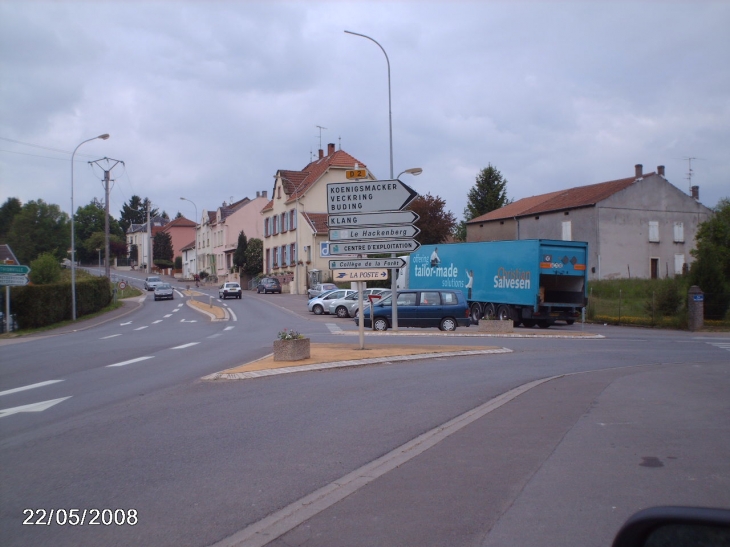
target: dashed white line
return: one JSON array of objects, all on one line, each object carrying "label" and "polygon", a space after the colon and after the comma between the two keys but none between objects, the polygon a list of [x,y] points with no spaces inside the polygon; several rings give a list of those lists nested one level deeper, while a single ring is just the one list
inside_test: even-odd
[{"label": "dashed white line", "polygon": [[0,396],[6,395],[27,390],[33,389],[45,386],[64,381],[65,380],[49,380],[51,381],[46,381],[29,385],[0,392]]},{"label": "dashed white line", "polygon": [[133,321],[128,321],[130,322],[122,323],[121,322],[120,326],[125,326],[133,323],[131,322]]},{"label": "dashed white line", "polygon": [[156,324],[162,322],[162,320],[155,320],[157,321],[153,321],[152,324]]},{"label": "dashed white line", "polygon": [[182,349],[193,346],[199,344],[199,342],[193,342],[191,343],[186,344],[179,346],[173,347],[170,349]]},{"label": "dashed white line", "polygon": [[177,308],[173,310],[172,309],[173,313],[180,311],[180,308]]},{"label": "dashed white line", "polygon": [[154,358],[154,356],[143,356],[145,357],[141,357],[126,361],[110,365],[107,365],[107,368],[112,367],[119,367],[146,360]]},{"label": "dashed white line", "polygon": [[196,320],[191,320],[181,319],[180,322],[185,323],[194,323],[198,321]]},{"label": "dashed white line", "polygon": [[208,338],[210,339],[215,338],[223,335],[221,334],[223,333],[216,333],[218,334],[214,334],[207,337]]},{"label": "dashed white line", "polygon": [[178,304],[178,308],[182,307],[183,306],[182,302],[181,304]]},{"label": "dashed white line", "polygon": [[162,317],[167,318],[168,318],[172,316],[172,314],[167,314]]},{"label": "dashed white line", "polygon": [[139,327],[133,330],[137,331],[142,330],[148,328],[148,326],[143,326]]},{"label": "dashed white line", "polygon": [[120,336],[123,334],[113,334],[115,335],[110,335],[105,337],[99,338],[102,340],[108,339]]},{"label": "dashed white line", "polygon": [[224,328],[224,331],[227,331],[231,330],[235,328],[234,326],[229,326]]}]

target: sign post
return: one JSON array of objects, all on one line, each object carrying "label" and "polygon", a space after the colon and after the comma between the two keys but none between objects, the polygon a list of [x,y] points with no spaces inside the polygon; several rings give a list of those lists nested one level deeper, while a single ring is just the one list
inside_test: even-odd
[{"label": "sign post", "polygon": [[24,286],[28,284],[29,280],[27,274],[31,271],[30,267],[23,265],[0,264],[0,286],[6,286],[5,305],[5,318],[6,331],[10,332],[12,325],[10,310],[10,286]]}]

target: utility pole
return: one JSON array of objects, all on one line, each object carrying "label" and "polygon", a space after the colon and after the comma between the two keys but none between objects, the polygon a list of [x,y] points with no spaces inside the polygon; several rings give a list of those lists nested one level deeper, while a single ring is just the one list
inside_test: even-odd
[{"label": "utility pole", "polygon": [[[105,276],[111,280],[110,263],[110,253],[109,234],[110,230],[109,225],[109,209],[110,177],[110,173],[116,165],[125,163],[120,160],[116,160],[108,158],[102,158],[102,159],[89,162],[89,164],[95,164],[103,169],[104,174],[105,206]],[[100,161],[115,162],[108,170],[103,168],[99,164]]]}]

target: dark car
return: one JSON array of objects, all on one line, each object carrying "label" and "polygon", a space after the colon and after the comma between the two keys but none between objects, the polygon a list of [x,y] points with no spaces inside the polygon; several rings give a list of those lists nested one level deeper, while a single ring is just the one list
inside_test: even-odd
[{"label": "dark car", "polygon": [[257,293],[277,293],[281,294],[282,290],[280,282],[275,278],[268,277],[260,278],[257,288]]},{"label": "dark car", "polygon": [[[406,290],[398,292],[398,327],[436,327],[444,331],[454,331],[458,326],[467,327],[471,324],[468,305],[461,290]],[[391,327],[392,295],[373,305],[374,330],[384,331]],[[366,307],[363,313],[364,327],[371,327],[370,308]]]},{"label": "dark car", "polygon": [[163,299],[174,299],[174,291],[171,285],[167,283],[162,282],[155,285],[154,290],[154,299],[155,301]]}]

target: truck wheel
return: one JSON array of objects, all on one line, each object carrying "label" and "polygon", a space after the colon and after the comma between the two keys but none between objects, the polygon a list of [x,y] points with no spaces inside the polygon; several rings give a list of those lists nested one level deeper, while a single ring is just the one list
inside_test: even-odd
[{"label": "truck wheel", "polygon": [[442,319],[439,328],[443,331],[455,331],[457,327],[457,323],[455,319],[448,317]]},{"label": "truck wheel", "polygon": [[536,324],[534,320],[530,319],[527,319],[522,322],[525,328],[533,328],[535,325]]},{"label": "truck wheel", "polygon": [[379,318],[375,320],[374,325],[375,330],[380,331],[386,331],[388,328],[388,321],[384,318]]},{"label": "truck wheel", "polygon": [[541,320],[537,322],[537,325],[542,329],[546,329],[550,327],[550,322],[546,320]]},{"label": "truck wheel", "polygon": [[575,321],[571,319],[570,320],[566,320],[566,324],[569,325],[573,325]]},{"label": "truck wheel", "polygon": [[472,304],[470,311],[470,317],[473,324],[478,324],[480,320],[483,316],[481,305],[477,302]]},{"label": "truck wheel", "polygon": [[510,310],[509,306],[505,305],[500,305],[497,311],[497,317],[495,317],[499,320],[508,320],[512,318],[511,310]]},{"label": "truck wheel", "polygon": [[347,308],[343,306],[339,306],[336,310],[336,313],[337,317],[342,318],[347,318],[349,315]]},{"label": "truck wheel", "polygon": [[488,303],[485,307],[483,311],[483,316],[485,319],[492,320],[496,319],[497,315],[497,311],[495,305],[491,303]]}]

